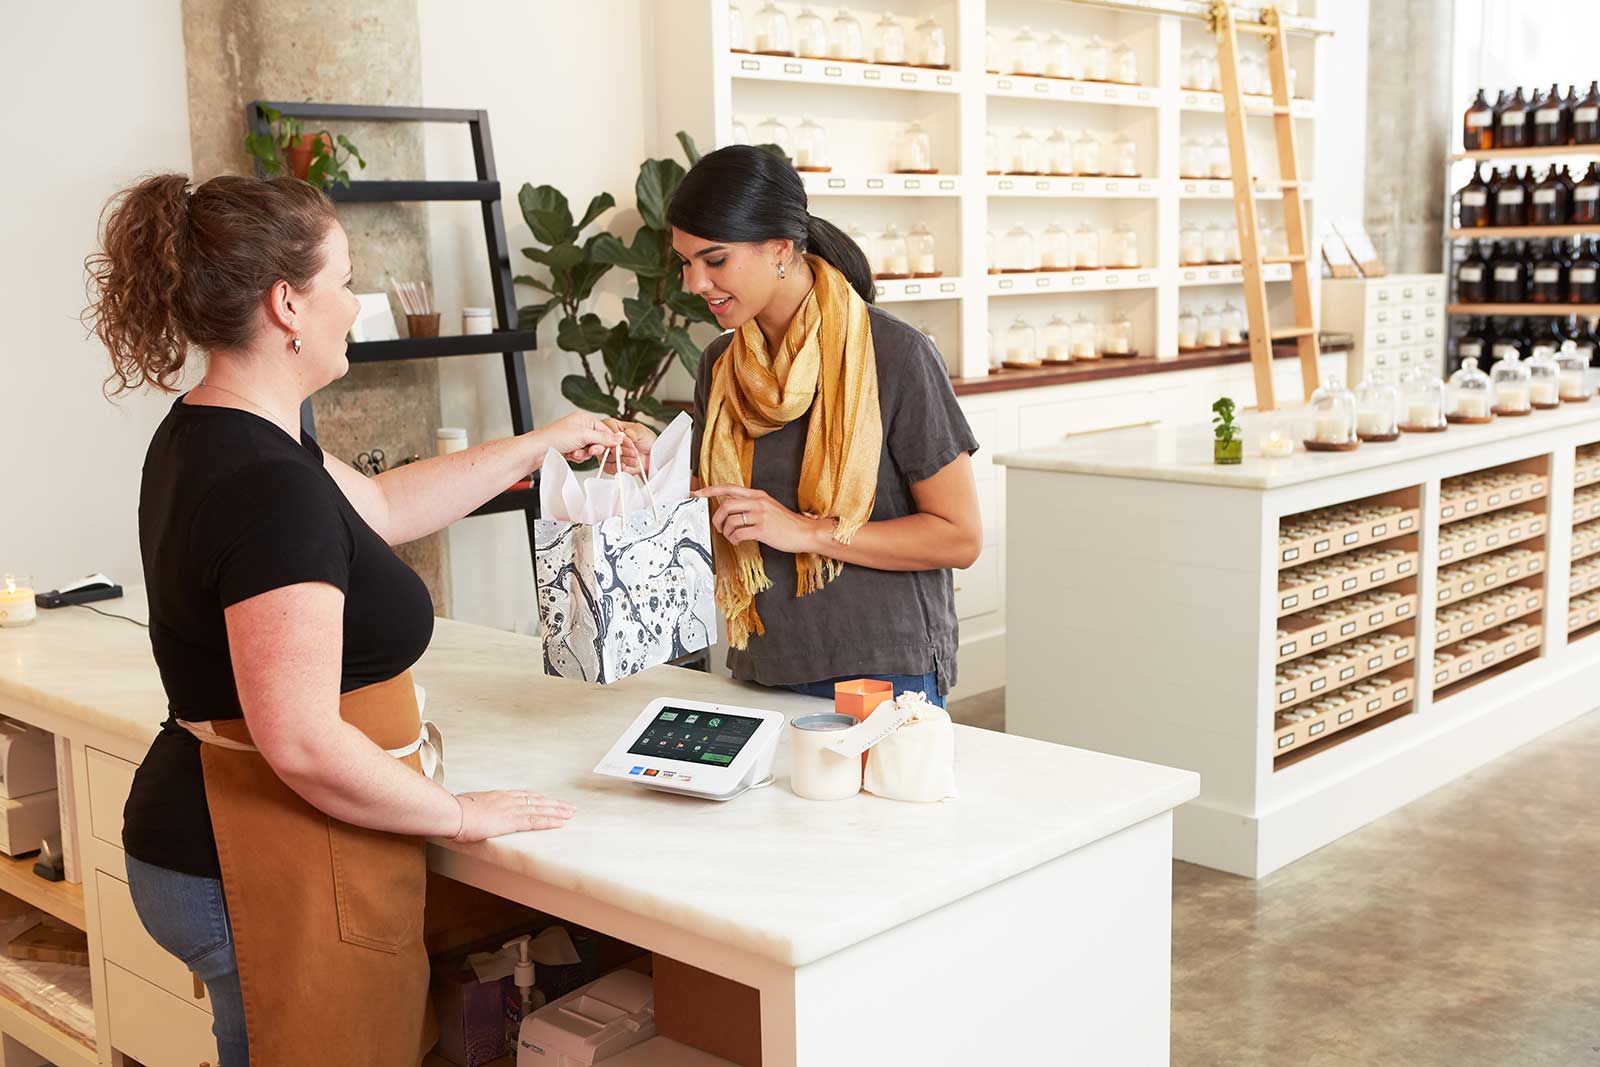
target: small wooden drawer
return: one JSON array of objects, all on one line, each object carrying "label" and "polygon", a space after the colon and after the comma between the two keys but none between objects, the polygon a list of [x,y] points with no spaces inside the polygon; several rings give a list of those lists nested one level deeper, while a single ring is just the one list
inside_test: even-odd
[{"label": "small wooden drawer", "polygon": [[1543,590],[1537,586],[1525,585],[1513,585],[1471,597],[1450,608],[1440,609],[1435,618],[1435,641],[1437,646],[1444,646],[1538,611],[1544,604]]},{"label": "small wooden drawer", "polygon": [[1438,554],[1440,564],[1458,562],[1499,550],[1539,536],[1546,531],[1545,515],[1530,511],[1516,510],[1458,523],[1441,529]]},{"label": "small wooden drawer", "polygon": [[1357,683],[1375,674],[1411,662],[1416,646],[1414,634],[1385,633],[1355,639],[1339,644],[1309,660],[1280,669],[1275,681],[1274,708],[1283,711],[1315,700],[1326,694]]},{"label": "small wooden drawer", "polygon": [[1600,622],[1600,591],[1572,600],[1569,604],[1568,629],[1569,633]]},{"label": "small wooden drawer", "polygon": [[1332,694],[1318,706],[1304,707],[1276,714],[1273,756],[1278,756],[1337,732],[1413,700],[1415,687],[1412,677],[1394,678],[1383,676],[1349,686]]},{"label": "small wooden drawer", "polygon": [[1600,485],[1595,485],[1579,490],[1574,494],[1573,521],[1575,525],[1583,523],[1593,519],[1600,519]]},{"label": "small wooden drawer", "polygon": [[1576,457],[1575,484],[1579,486],[1592,483],[1600,482],[1600,443],[1581,447],[1577,451]]},{"label": "small wooden drawer", "polygon": [[1441,491],[1440,524],[1457,522],[1496,510],[1512,507],[1545,497],[1550,483],[1546,476],[1513,472],[1470,475],[1445,480]]},{"label": "small wooden drawer", "polygon": [[1574,527],[1572,534],[1571,559],[1575,561],[1585,559],[1600,554],[1600,520],[1595,520]]},{"label": "small wooden drawer", "polygon": [[953,573],[954,598],[958,619],[965,620],[993,612],[999,609],[999,545],[985,545],[973,566]]},{"label": "small wooden drawer", "polygon": [[1414,550],[1386,549],[1370,549],[1319,564],[1313,564],[1280,572],[1277,597],[1278,614],[1282,616],[1302,612],[1320,605],[1345,599],[1379,586],[1415,575],[1417,568],[1418,553]]},{"label": "small wooden drawer", "polygon": [[87,769],[91,829],[95,838],[122,849],[122,814],[138,765],[90,747],[87,751]]},{"label": "small wooden drawer", "polygon": [[105,966],[111,1047],[146,1064],[164,1067],[207,1067],[218,1063],[217,1047],[211,1031],[212,1016],[109,961]]},{"label": "small wooden drawer", "polygon": [[1305,612],[1282,619],[1275,637],[1276,660],[1280,664],[1290,662],[1333,645],[1415,617],[1419,599],[1415,592],[1403,593],[1390,590],[1378,590],[1365,596],[1353,598],[1324,609]]},{"label": "small wooden drawer", "polygon": [[1545,558],[1544,552],[1527,549],[1514,549],[1439,569],[1437,600],[1439,604],[1454,603],[1487,590],[1542,572],[1544,568]]},{"label": "small wooden drawer", "polygon": [[1591,559],[1573,565],[1570,572],[1569,585],[1569,596],[1579,596],[1600,588],[1600,559]]},{"label": "small wooden drawer", "polygon": [[103,952],[107,959],[209,1014],[212,1008],[203,986],[196,981],[192,973],[181,961],[164,950],[151,939],[138,918],[127,884],[101,869],[94,872],[99,906]]},{"label": "small wooden drawer", "polygon": [[1433,665],[1432,683],[1435,691],[1463,680],[1514,657],[1538,648],[1542,642],[1543,630],[1540,625],[1528,623],[1513,623],[1507,626],[1487,631],[1475,638],[1462,639],[1436,652]]},{"label": "small wooden drawer", "polygon": [[1387,506],[1368,509],[1373,514],[1345,521],[1340,518],[1340,509],[1308,513],[1281,520],[1278,550],[1279,566],[1293,566],[1397,538],[1417,531],[1420,513],[1418,509]]}]

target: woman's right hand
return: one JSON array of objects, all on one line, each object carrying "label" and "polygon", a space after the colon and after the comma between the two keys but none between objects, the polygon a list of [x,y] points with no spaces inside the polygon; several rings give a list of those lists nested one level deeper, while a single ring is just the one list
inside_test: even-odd
[{"label": "woman's right hand", "polygon": [[473,842],[507,834],[560,828],[574,815],[575,809],[572,805],[523,790],[493,790],[455,794],[462,807],[463,817],[461,829],[451,840]]},{"label": "woman's right hand", "polygon": [[[650,450],[657,438],[656,433],[645,425],[635,422],[625,422],[611,417],[600,420],[607,428],[623,434],[627,440],[623,448],[623,467],[627,472],[647,476]],[[610,455],[603,459],[605,473],[614,474],[616,465]]]}]

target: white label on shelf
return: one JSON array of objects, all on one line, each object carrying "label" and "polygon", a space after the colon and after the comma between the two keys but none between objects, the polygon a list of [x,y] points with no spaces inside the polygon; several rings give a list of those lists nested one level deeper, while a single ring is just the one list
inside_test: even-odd
[{"label": "white label on shelf", "polygon": [[1447,669],[1436,674],[1435,679],[1436,684],[1441,684],[1445,682],[1450,675]]},{"label": "white label on shelf", "polygon": [[1326,643],[1329,635],[1325,632],[1321,632],[1313,635],[1310,644],[1314,647]]},{"label": "white label on shelf", "polygon": [[1382,698],[1373,698],[1366,704],[1366,710],[1369,714],[1379,709],[1382,705]]},{"label": "white label on shelf", "polygon": [[1463,191],[1461,194],[1461,203],[1464,206],[1475,207],[1483,207],[1487,205],[1487,193],[1479,191]]},{"label": "white label on shelf", "polygon": [[1086,183],[1079,181],[1071,182],[1071,191],[1077,193],[1086,192]]},{"label": "white label on shelf", "polygon": [[[1523,495],[1523,489],[1514,489],[1510,491],[1509,498],[1514,501],[1520,499]],[[1497,502],[1498,498],[1496,497],[1491,497],[1491,503]]]},{"label": "white label on shelf", "polygon": [[1438,600],[1441,602],[1445,601],[1451,598],[1453,594],[1452,590],[1445,588],[1441,588],[1438,594]]},{"label": "white label on shelf", "polygon": [[1402,687],[1395,689],[1392,695],[1392,699],[1397,703],[1403,701],[1408,694],[1408,688]]},{"label": "white label on shelf", "polygon": [[1559,123],[1561,115],[1560,108],[1540,108],[1535,110],[1534,121],[1536,125],[1551,125]]},{"label": "white label on shelf", "polygon": [[1341,724],[1348,722],[1353,719],[1355,714],[1354,710],[1345,710],[1347,711],[1340,712],[1337,718],[1338,723]]},{"label": "white label on shelf", "polygon": [[1395,612],[1396,619],[1402,617],[1409,615],[1411,605],[1408,603],[1403,603],[1396,606]]},{"label": "white label on shelf", "polygon": [[954,86],[954,77],[949,74],[938,74],[936,77],[936,84],[943,87]]},{"label": "white label on shelf", "polygon": [[1404,574],[1409,572],[1412,567],[1412,561],[1402,561],[1396,565],[1397,574]]},{"label": "white label on shelf", "polygon": [[1500,534],[1486,536],[1485,541],[1486,546],[1492,547],[1500,543]]},{"label": "white label on shelf", "polygon": [[1482,621],[1484,625],[1491,626],[1495,624],[1498,618],[1496,614],[1491,612],[1485,615]]},{"label": "white label on shelf", "polygon": [[1397,528],[1403,530],[1408,529],[1414,524],[1414,518],[1410,517],[1402,517],[1397,524]]},{"label": "white label on shelf", "polygon": [[1463,637],[1473,632],[1476,628],[1476,623],[1472,621],[1468,620],[1462,622],[1460,628],[1460,632]]},{"label": "white label on shelf", "polygon": [[1285,748],[1291,746],[1294,742],[1294,735],[1291,731],[1291,733],[1278,738],[1277,745],[1280,748]]},{"label": "white label on shelf", "polygon": [[1331,591],[1331,587],[1327,586],[1316,588],[1312,593],[1312,597],[1313,601],[1327,598]]},{"label": "white label on shelf", "polygon": [[[1381,667],[1384,661],[1384,657],[1380,655],[1369,659],[1367,666],[1369,670],[1375,670]],[[1354,668],[1349,668],[1352,675],[1354,672]]]},{"label": "white label on shelf", "polygon": [[1357,576],[1352,578],[1344,579],[1341,584],[1341,591],[1349,591],[1355,589],[1358,585],[1360,580]]},{"label": "white label on shelf", "polygon": [[1307,732],[1309,736],[1315,736],[1324,731],[1326,722],[1317,722],[1310,725]]},{"label": "white label on shelf", "polygon": [[1463,595],[1471,593],[1476,587],[1476,583],[1470,581],[1462,583],[1460,591]]},{"label": "white label on shelf", "polygon": [[741,68],[742,70],[759,72],[762,68],[760,61],[750,59],[741,60]]},{"label": "white label on shelf", "polygon": [[1570,272],[1570,281],[1574,283],[1583,284],[1591,284],[1596,280],[1597,272],[1595,268],[1573,268]]},{"label": "white label on shelf", "polygon": [[1519,187],[1517,188],[1503,190],[1497,194],[1497,205],[1516,205],[1524,203],[1524,191]]},{"label": "white label on shelf", "polygon": [[1299,600],[1298,594],[1284,598],[1281,602],[1281,609],[1286,610],[1292,608],[1298,604]]},{"label": "white label on shelf", "polygon": [[862,72],[864,80],[871,81],[880,81],[883,72],[869,69]]},{"label": "white label on shelf", "polygon": [[1358,541],[1360,536],[1359,532],[1353,532],[1343,535],[1343,544],[1348,545]]},{"label": "white label on shelf", "polygon": [[1467,540],[1463,546],[1463,552],[1471,552],[1475,550],[1477,546],[1477,542],[1474,540]]},{"label": "white label on shelf", "polygon": [[1354,632],[1357,627],[1357,623],[1353,622],[1347,622],[1340,625],[1340,637],[1346,636]]},{"label": "white label on shelf", "polygon": [[1031,84],[1036,93],[1045,94],[1049,92],[1051,87],[1048,83],[1041,81],[1035,81]]},{"label": "white label on shelf", "polygon": [[1512,266],[1499,266],[1493,269],[1493,277],[1495,281],[1503,281],[1514,282],[1520,277],[1521,271],[1520,265]]},{"label": "white label on shelf", "polygon": [[1292,655],[1295,651],[1297,647],[1297,642],[1290,642],[1280,646],[1279,655],[1281,657]]},{"label": "white label on shelf", "polygon": [[1471,112],[1466,117],[1466,127],[1471,128],[1483,128],[1491,126],[1493,122],[1493,113],[1491,109],[1479,112]]},{"label": "white label on shelf", "polygon": [[1382,569],[1379,569],[1372,572],[1370,580],[1374,582],[1378,582],[1383,581],[1386,577],[1386,571]]},{"label": "white label on shelf", "polygon": [[1384,613],[1380,611],[1369,616],[1368,625],[1371,626],[1376,626],[1380,624],[1384,617]]},{"label": "white label on shelf", "polygon": [[1313,548],[1313,553],[1319,553],[1327,551],[1331,546],[1331,541],[1325,539],[1314,543]]},{"label": "white label on shelf", "polygon": [[1445,547],[1440,549],[1439,558],[1442,560],[1447,560],[1453,557],[1454,553],[1454,548]]},{"label": "white label on shelf", "polygon": [[1320,678],[1312,681],[1309,687],[1309,691],[1314,693],[1319,691],[1326,687],[1327,683],[1327,678]]},{"label": "white label on shelf", "polygon": [[825,77],[840,77],[844,74],[842,68],[835,66],[824,66],[823,71]]},{"label": "white label on shelf", "polygon": [[1295,699],[1297,691],[1291,688],[1280,694],[1279,698],[1280,704],[1289,703]]},{"label": "white label on shelf", "polygon": [[1552,189],[1547,190],[1543,189],[1534,190],[1533,201],[1536,204],[1553,204],[1556,200],[1556,190]]},{"label": "white label on shelf", "polygon": [[1370,536],[1375,537],[1380,537],[1385,535],[1387,531],[1387,524],[1379,524],[1372,527]]},{"label": "white label on shelf", "polygon": [[1436,631],[1436,640],[1441,645],[1449,641],[1451,636],[1451,631],[1447,628],[1442,628]]},{"label": "white label on shelf", "polygon": [[1501,580],[1501,576],[1496,574],[1490,574],[1485,576],[1483,580],[1485,587],[1491,586],[1496,584]]},{"label": "white label on shelf", "polygon": [[1356,667],[1346,667],[1340,671],[1339,677],[1340,681],[1348,680],[1354,676],[1356,672]]},{"label": "white label on shelf", "polygon": [[1574,200],[1600,200],[1600,185],[1579,185],[1574,191]]},{"label": "white label on shelf", "polygon": [[1297,548],[1293,548],[1283,552],[1281,558],[1283,562],[1288,562],[1299,558],[1301,549]]},{"label": "white label on shelf", "polygon": [[868,189],[882,189],[885,185],[884,180],[880,178],[868,178],[865,184]]},{"label": "white label on shelf", "polygon": [[783,72],[787,74],[798,75],[803,74],[803,67],[798,63],[785,63],[783,66]]},{"label": "white label on shelf", "polygon": [[827,184],[830,189],[841,189],[849,187],[847,179],[841,178],[829,178]]},{"label": "white label on shelf", "polygon": [[1537,283],[1559,283],[1560,277],[1560,267],[1542,267],[1536,268],[1533,274],[1533,280]]}]

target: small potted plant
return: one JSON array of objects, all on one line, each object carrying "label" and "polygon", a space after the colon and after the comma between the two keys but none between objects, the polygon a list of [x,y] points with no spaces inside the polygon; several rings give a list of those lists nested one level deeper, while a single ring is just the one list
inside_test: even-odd
[{"label": "small potted plant", "polygon": [[1214,463],[1220,465],[1239,465],[1242,461],[1242,440],[1239,426],[1234,420],[1236,405],[1231,398],[1221,397],[1212,405],[1215,439],[1213,445]]},{"label": "small potted plant", "polygon": [[[361,170],[366,165],[357,148],[345,135],[333,135],[327,131],[306,133],[302,121],[265,105],[256,106],[269,127],[266,134],[246,133],[245,148],[259,161],[265,173],[271,175],[286,169],[294,176],[325,190],[335,183],[350,186],[348,165],[353,159]],[[283,162],[277,158],[281,149]]]}]

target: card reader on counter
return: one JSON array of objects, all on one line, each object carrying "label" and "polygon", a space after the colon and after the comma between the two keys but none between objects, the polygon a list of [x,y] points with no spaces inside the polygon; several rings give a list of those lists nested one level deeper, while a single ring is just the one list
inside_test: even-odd
[{"label": "card reader on counter", "polygon": [[628,780],[648,788],[724,801],[771,782],[771,770],[786,717],[780,712],[674,698],[659,698],[647,706],[627,729],[595,769],[598,774]]}]

